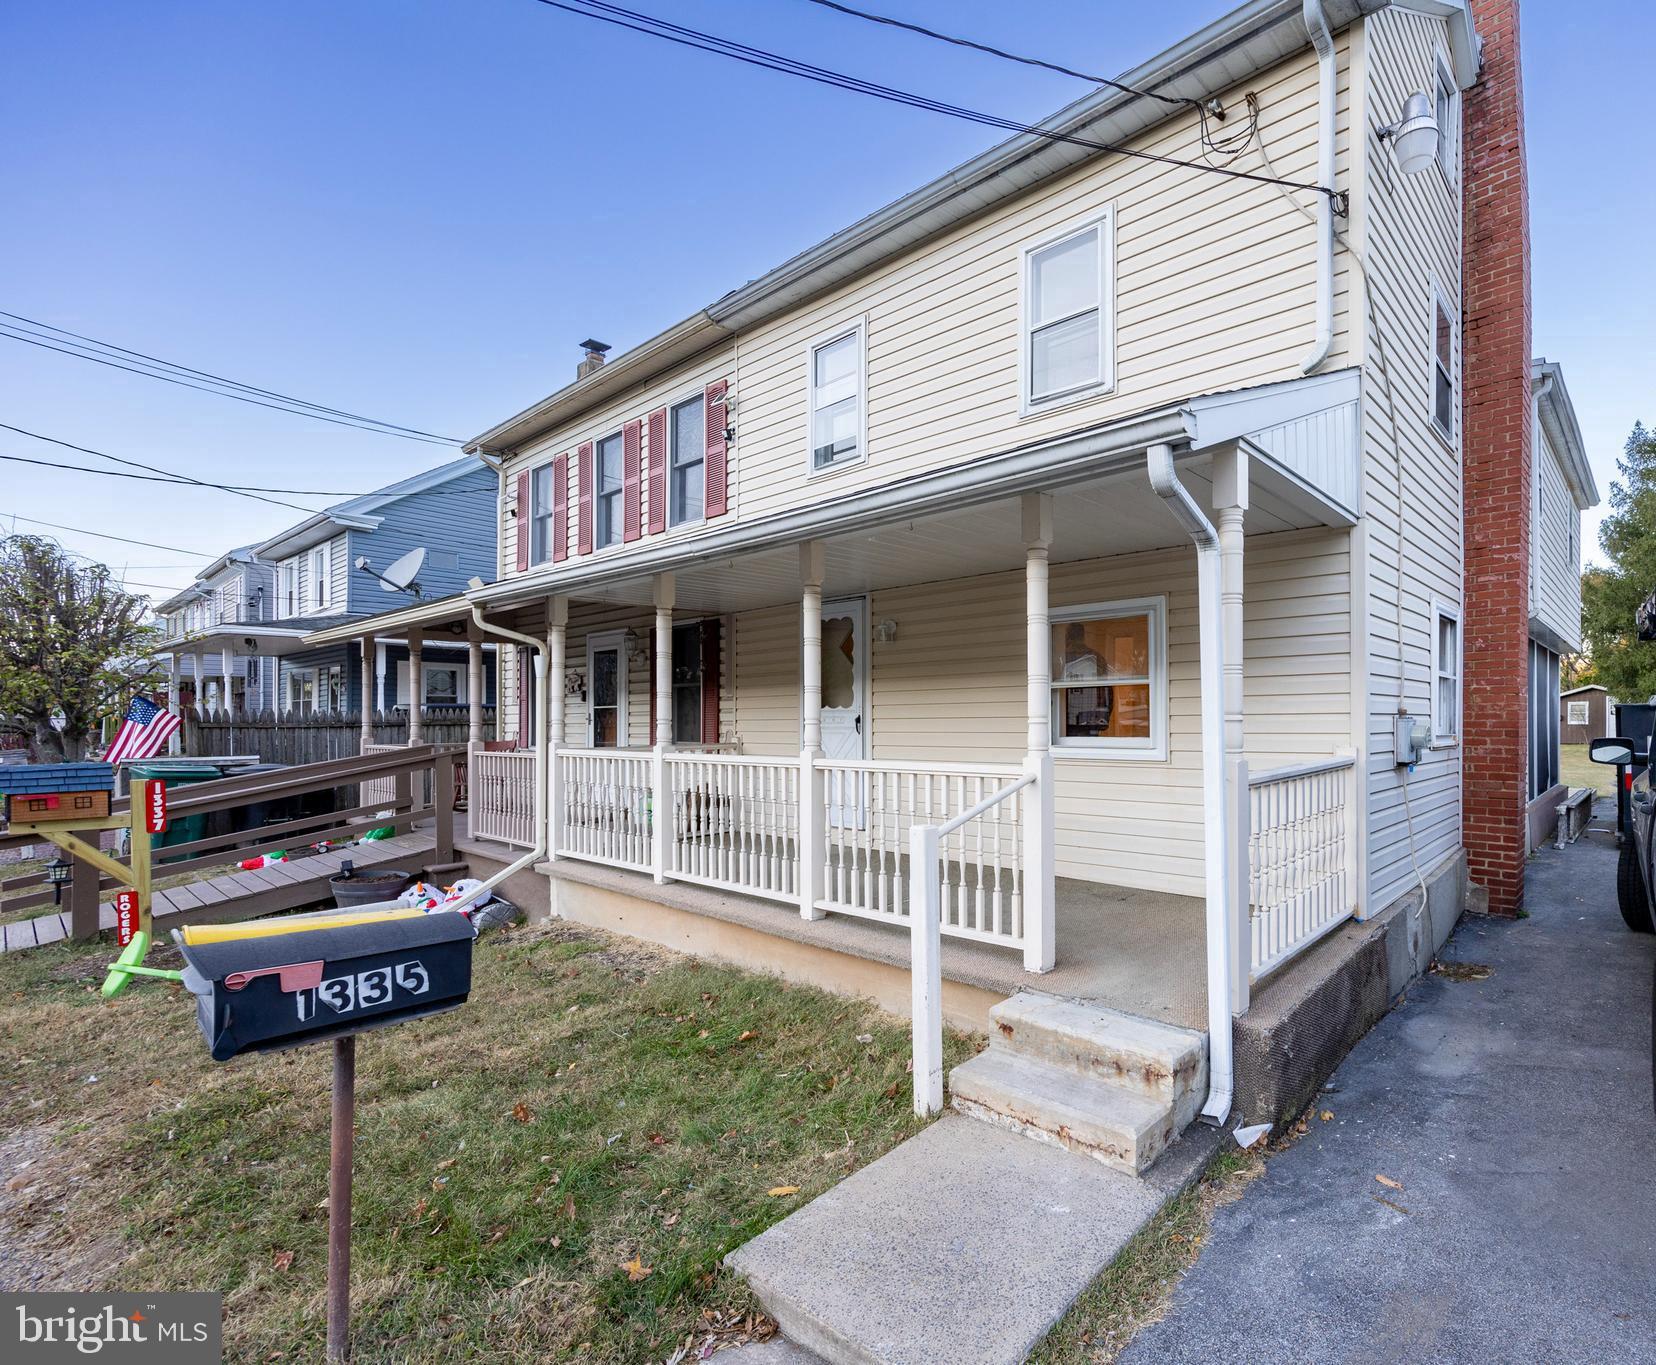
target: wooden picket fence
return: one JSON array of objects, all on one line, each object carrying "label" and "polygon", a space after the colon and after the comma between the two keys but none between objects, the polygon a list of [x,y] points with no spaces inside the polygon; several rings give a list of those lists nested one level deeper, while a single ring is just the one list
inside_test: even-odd
[{"label": "wooden picket fence", "polygon": [[[360,713],[348,712],[277,713],[269,711],[231,713],[215,708],[185,708],[182,751],[188,756],[257,755],[263,762],[293,765],[324,762],[358,755],[361,737]],[[463,708],[428,709],[422,725],[422,742],[434,745],[466,744],[469,733],[469,713]],[[402,711],[376,712],[373,725],[374,744],[404,746],[408,740],[408,717]],[[484,707],[484,739],[495,736],[496,707]]]}]

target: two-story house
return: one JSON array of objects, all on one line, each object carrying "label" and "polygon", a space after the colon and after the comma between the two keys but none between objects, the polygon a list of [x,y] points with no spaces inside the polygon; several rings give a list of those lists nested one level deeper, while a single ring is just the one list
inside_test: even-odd
[{"label": "two-story house", "polygon": [[[379,576],[412,551],[424,552],[415,580],[423,598],[458,593],[475,576],[494,576],[495,476],[471,458],[462,458],[326,509],[210,566],[193,586],[157,608],[168,624],[171,648],[170,694],[191,704],[241,712],[273,709],[277,714],[328,712],[389,711],[407,707],[416,687],[405,636],[375,638],[366,661],[338,646],[312,646],[306,639],[319,628],[367,619],[398,598]],[[417,686],[425,708],[466,708],[473,686],[463,636],[433,639],[423,650]],[[493,703],[495,666],[492,648],[484,657],[479,703]]]},{"label": "two-story house", "polygon": [[[1143,1114],[1094,1076],[1070,1088],[1107,1158],[1137,1168],[1191,1117],[1294,1104],[1449,934],[1466,892],[1462,789],[1466,532],[1462,451],[1498,459],[1530,407],[1528,314],[1521,291],[1490,291],[1471,224],[1521,210],[1521,109],[1512,0],[1253,0],[1121,78],[615,356],[591,344],[574,381],[480,435],[469,447],[499,473],[499,574],[464,597],[319,631],[313,640],[365,648],[374,629],[493,632],[503,640],[502,723],[521,751],[486,755],[493,786],[473,803],[473,832],[514,844],[546,875],[550,911],[909,1006],[911,898],[940,909],[944,1013],[982,1029],[999,1001],[1028,990],[1096,1005],[1099,1056],[1136,1028],[1171,1028],[1200,1039],[1200,1062]],[[1262,1043],[1247,1044],[1250,998],[1326,936],[1354,955],[1353,919],[1384,931],[1386,948],[1307,1029],[1291,1082],[1261,1080]],[[953,1078],[955,1096],[1075,1142],[1076,1124],[968,1066]],[[1220,116],[1247,146],[1219,155],[1203,136]],[[1519,338],[1511,355],[1484,342],[1503,326]],[[1529,255],[1499,241],[1526,281]]]}]

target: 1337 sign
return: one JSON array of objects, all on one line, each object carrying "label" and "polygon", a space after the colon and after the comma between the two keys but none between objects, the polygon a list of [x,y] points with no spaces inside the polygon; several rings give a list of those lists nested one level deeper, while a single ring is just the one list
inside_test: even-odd
[{"label": "1337 sign", "polygon": [[144,814],[144,828],[150,835],[168,831],[169,822],[166,783],[158,778],[143,782],[142,799]]},{"label": "1337 sign", "polygon": [[388,1006],[400,992],[403,996],[424,994],[430,989],[430,979],[424,964],[418,960],[409,960],[392,965],[324,979],[315,989],[305,989],[294,993],[298,1021],[309,1022],[315,1017],[319,1003],[337,1016]]}]

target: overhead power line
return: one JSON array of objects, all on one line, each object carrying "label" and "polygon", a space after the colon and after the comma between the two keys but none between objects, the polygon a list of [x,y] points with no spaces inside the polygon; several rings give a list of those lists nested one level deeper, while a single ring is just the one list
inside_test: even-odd
[{"label": "overhead power line", "polygon": [[459,447],[462,441],[378,423],[373,419],[351,420],[329,415],[327,410],[316,407],[295,405],[303,401],[275,402],[252,396],[259,391],[245,387],[241,389],[226,386],[234,381],[193,382],[165,369],[166,362],[127,362],[95,349],[94,345],[55,336],[43,339],[42,334],[11,324],[0,324],[0,337],[186,388],[333,424],[431,444]]},{"label": "overhead power line", "polygon": [[1336,200],[1339,194],[1331,188],[1152,152],[1065,133],[922,96],[696,30],[600,0],[536,0],[543,5],[754,66],[901,105],[939,113],[976,124],[1145,161],[1189,169],[1232,179],[1319,193]]},{"label": "overhead power line", "polygon": [[274,498],[264,497],[250,489],[229,485],[207,484],[194,480],[171,476],[106,469],[57,461],[4,454],[0,454],[0,461],[19,463],[68,471],[185,487],[197,487],[232,493],[311,514],[318,510]]},{"label": "overhead power line", "polygon": [[216,558],[212,554],[113,534],[94,531],[12,513],[4,513],[13,521],[21,521],[62,531],[144,547],[209,559]]}]

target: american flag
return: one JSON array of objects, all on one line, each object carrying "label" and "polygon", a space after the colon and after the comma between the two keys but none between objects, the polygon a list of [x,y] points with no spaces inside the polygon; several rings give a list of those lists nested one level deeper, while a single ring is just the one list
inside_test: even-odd
[{"label": "american flag", "polygon": [[159,753],[179,727],[180,718],[140,695],[133,699],[103,760],[109,763],[150,758]]}]

